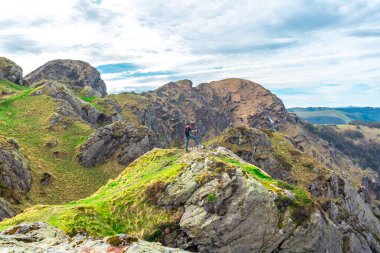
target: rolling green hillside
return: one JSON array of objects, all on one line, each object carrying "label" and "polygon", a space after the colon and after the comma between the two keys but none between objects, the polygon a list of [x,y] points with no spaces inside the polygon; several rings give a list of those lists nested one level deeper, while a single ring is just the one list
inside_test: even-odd
[{"label": "rolling green hillside", "polygon": [[[7,90],[7,95],[0,98],[0,135],[9,138],[15,139],[19,145],[22,152],[29,160],[33,181],[32,188],[28,195],[31,203],[41,203],[46,204],[63,203],[85,197],[94,192],[111,178],[117,176],[124,167],[111,160],[103,166],[99,166],[89,169],[84,169],[78,162],[76,157],[78,148],[94,130],[87,124],[81,120],[73,119],[72,123],[67,126],[58,126],[54,128],[50,127],[50,118],[55,114],[57,105],[56,100],[49,96],[44,94],[37,96],[31,94],[40,88],[30,88],[18,85],[4,80],[0,80],[0,90]],[[48,184],[43,184],[39,182],[48,174],[50,179]]]},{"label": "rolling green hillside", "polygon": [[346,124],[352,121],[373,122],[380,122],[380,108],[366,107],[345,107],[339,108],[317,107],[311,107],[303,108],[297,107],[295,108],[288,108],[288,111],[295,113],[300,117],[304,119],[313,124]]}]

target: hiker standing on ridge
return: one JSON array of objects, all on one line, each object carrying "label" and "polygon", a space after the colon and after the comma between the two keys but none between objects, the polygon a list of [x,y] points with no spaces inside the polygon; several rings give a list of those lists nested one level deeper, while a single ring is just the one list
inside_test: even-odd
[{"label": "hiker standing on ridge", "polygon": [[192,134],[193,133],[197,133],[198,130],[193,129],[191,126],[190,122],[188,122],[184,129],[184,133],[186,140],[186,152],[190,152],[188,151],[188,147],[190,139],[191,139],[195,140],[196,144],[196,146],[200,146],[198,137]]}]

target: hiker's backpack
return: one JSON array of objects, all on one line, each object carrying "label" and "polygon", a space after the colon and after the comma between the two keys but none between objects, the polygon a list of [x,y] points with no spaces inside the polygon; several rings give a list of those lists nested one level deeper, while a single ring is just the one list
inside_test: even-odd
[{"label": "hiker's backpack", "polygon": [[186,136],[190,135],[191,128],[188,126],[186,126],[185,129],[185,134]]}]

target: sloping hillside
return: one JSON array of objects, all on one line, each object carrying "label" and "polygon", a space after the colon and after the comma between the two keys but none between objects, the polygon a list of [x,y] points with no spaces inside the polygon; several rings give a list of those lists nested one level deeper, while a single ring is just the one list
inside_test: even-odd
[{"label": "sloping hillside", "polygon": [[315,124],[346,124],[352,121],[373,122],[380,122],[380,108],[366,107],[345,107],[339,108],[317,107],[299,108],[295,108],[288,108],[288,111],[296,113],[299,117],[303,118],[310,123]]}]

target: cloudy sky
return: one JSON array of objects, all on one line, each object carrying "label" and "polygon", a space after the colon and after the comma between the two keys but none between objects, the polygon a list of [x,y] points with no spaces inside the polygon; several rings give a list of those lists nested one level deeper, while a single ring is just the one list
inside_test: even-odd
[{"label": "cloudy sky", "polygon": [[380,106],[380,0],[271,0],[197,0],[58,0],[13,0],[1,3],[0,30],[0,55],[8,57],[23,67],[25,74],[52,59],[67,58],[84,60],[98,68],[107,84],[109,92],[119,92],[125,90],[142,90],[159,86],[168,82],[183,79],[190,79],[196,84],[231,77],[245,78],[261,84],[282,98],[287,107],[300,106]]}]

